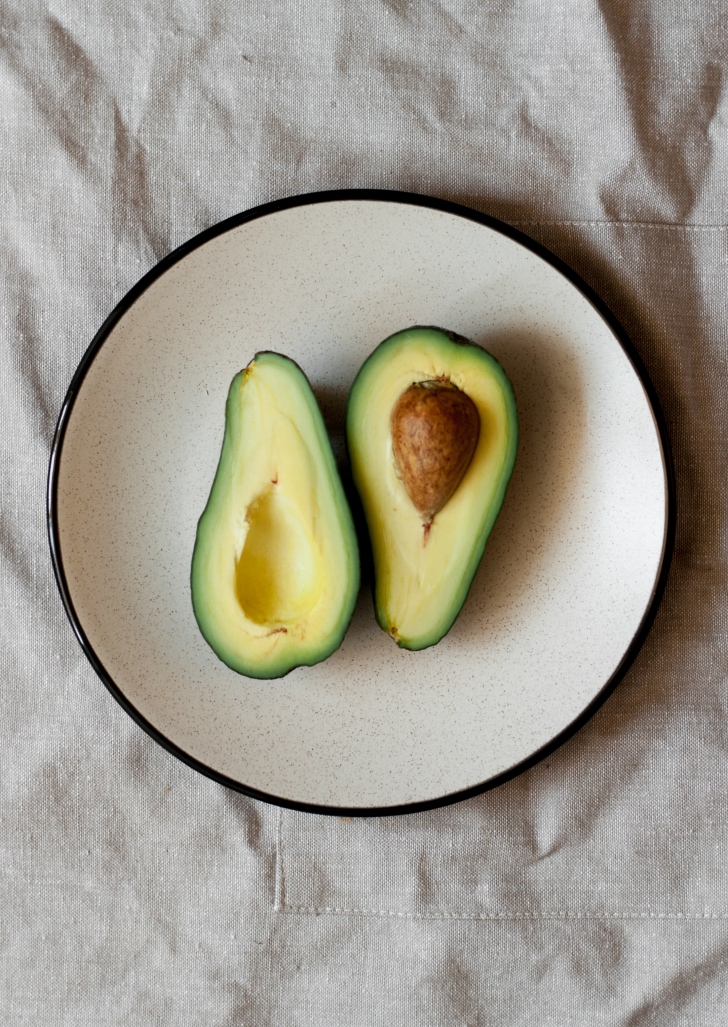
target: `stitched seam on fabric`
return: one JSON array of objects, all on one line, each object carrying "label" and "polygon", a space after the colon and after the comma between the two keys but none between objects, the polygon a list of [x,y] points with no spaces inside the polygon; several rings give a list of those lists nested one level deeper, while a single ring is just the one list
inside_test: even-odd
[{"label": "stitched seam on fabric", "polygon": [[275,868],[275,889],[274,908],[276,912],[298,915],[321,915],[379,917],[419,920],[505,921],[578,920],[728,920],[728,912],[694,911],[594,911],[547,910],[542,912],[531,911],[470,913],[456,910],[406,911],[386,908],[382,909],[339,906],[314,906],[287,902],[283,833],[283,808],[278,810]]},{"label": "stitched seam on fabric", "polygon": [[626,227],[655,228],[670,231],[706,232],[722,232],[728,230],[728,225],[700,225],[634,221],[612,220],[568,219],[562,220],[556,219],[554,220],[508,220],[509,225],[531,227],[540,226],[571,226]]},{"label": "stitched seam on fabric", "polygon": [[283,848],[283,809],[279,807],[278,813],[276,839],[275,862],[275,881],[274,910],[279,911],[285,908],[284,875]]},{"label": "stitched seam on fabric", "polygon": [[728,913],[698,912],[612,912],[594,913],[562,911],[544,912],[494,913],[472,913],[443,911],[421,912],[406,912],[386,909],[382,910],[324,906],[319,907],[282,904],[278,911],[300,914],[319,915],[323,914],[392,917],[407,919],[424,919],[490,921],[505,920],[603,920],[607,919],[622,920],[719,920],[728,919]]}]

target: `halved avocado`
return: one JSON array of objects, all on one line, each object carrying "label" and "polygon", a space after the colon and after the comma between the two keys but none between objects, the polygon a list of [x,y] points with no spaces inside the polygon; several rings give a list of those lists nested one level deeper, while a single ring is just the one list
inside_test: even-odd
[{"label": "halved avocado", "polygon": [[208,502],[198,524],[191,571],[192,605],[201,632],[218,657],[236,672],[258,678],[276,678],[301,665],[312,665],[325,659],[340,646],[353,612],[359,585],[358,546],[350,512],[318,405],[304,373],[291,359],[273,352],[260,352],[232,381],[228,395],[222,452]]},{"label": "halved avocado", "polygon": [[[484,349],[442,329],[415,326],[382,341],[363,365],[351,389],[347,414],[347,438],[353,478],[362,502],[372,545],[375,605],[378,622],[404,649],[418,650],[436,644],[452,626],[465,600],[494,522],[501,508],[516,457],[518,426],[514,391],[501,365]],[[424,393],[442,388],[450,398],[453,389],[462,391],[476,407],[479,423],[473,454],[454,492],[433,515],[418,510],[404,481],[407,476],[395,458],[392,435],[393,413],[413,385]]]}]

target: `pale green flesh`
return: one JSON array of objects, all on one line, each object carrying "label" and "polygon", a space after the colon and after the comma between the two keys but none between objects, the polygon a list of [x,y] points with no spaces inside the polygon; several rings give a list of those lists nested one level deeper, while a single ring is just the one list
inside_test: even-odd
[{"label": "pale green flesh", "polygon": [[[414,327],[390,337],[375,350],[362,367],[351,390],[347,415],[347,437],[353,477],[361,498],[371,540],[375,575],[375,605],[378,622],[403,648],[419,650],[437,643],[452,626],[465,600],[502,503],[516,458],[518,427],[514,393],[502,366],[487,352],[474,344],[454,341],[440,329]],[[473,459],[455,494],[435,517],[427,533],[398,475],[391,449],[390,421],[392,410],[401,393],[414,382],[446,376],[474,400],[481,418],[481,435]]]},{"label": "pale green flesh", "polygon": [[359,585],[358,547],[351,516],[321,415],[305,375],[292,360],[278,354],[263,352],[233,379],[228,395],[222,452],[209,499],[198,525],[191,572],[192,605],[201,632],[219,658],[238,673],[260,678],[280,677],[299,665],[312,665],[328,657],[340,645],[352,614]]}]

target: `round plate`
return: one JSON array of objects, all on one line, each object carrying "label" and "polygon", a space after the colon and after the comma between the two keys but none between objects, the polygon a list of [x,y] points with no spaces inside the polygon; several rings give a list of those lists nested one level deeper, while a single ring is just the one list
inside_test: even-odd
[{"label": "round plate", "polygon": [[[155,739],[191,766],[234,788],[282,805],[324,812],[374,814],[402,812],[444,804],[500,783],[545,755],[583,723],[623,675],[647,632],[667,575],[674,523],[673,479],[665,429],[651,386],[632,345],[596,295],[558,259],[510,227],[466,208],[419,196],[373,190],[312,194],[267,205],[223,222],[178,249],[142,279],[107,319],[80,364],[61,412],[50,464],[48,500],[49,533],[56,576],[73,627],[96,671],[122,705]],[[223,432],[226,391],[232,378],[259,350],[276,350],[296,359],[310,379],[340,456],[348,390],[363,360],[383,338],[412,324],[439,325],[483,345],[500,360],[514,385],[520,420],[520,448],[506,501],[461,614],[445,640],[423,652],[401,651],[375,624],[370,590],[364,587],[344,644],[329,660],[272,682],[246,679],[223,666],[204,642],[193,617],[188,578],[195,531],[215,474]]]}]

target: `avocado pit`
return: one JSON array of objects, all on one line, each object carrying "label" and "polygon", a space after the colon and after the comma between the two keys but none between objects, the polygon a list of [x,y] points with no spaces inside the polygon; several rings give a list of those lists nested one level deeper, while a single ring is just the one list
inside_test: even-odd
[{"label": "avocado pit", "polygon": [[391,417],[392,448],[396,466],[410,499],[424,521],[426,542],[432,520],[455,493],[472,460],[480,434],[480,417],[476,406],[469,396],[446,378],[436,378],[412,383],[400,396],[393,409]]}]

